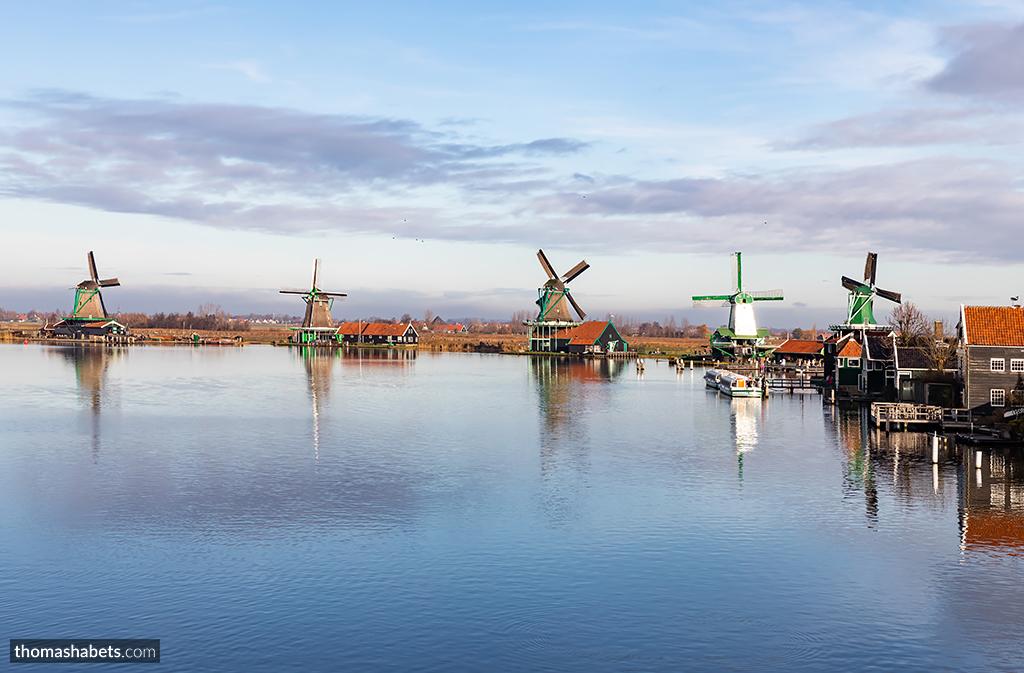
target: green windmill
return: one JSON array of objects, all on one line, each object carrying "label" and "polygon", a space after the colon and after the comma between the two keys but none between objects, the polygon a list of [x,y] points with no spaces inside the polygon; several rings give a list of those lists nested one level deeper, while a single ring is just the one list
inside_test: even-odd
[{"label": "green windmill", "polygon": [[873,312],[873,299],[876,295],[897,303],[901,303],[901,294],[876,287],[875,282],[877,262],[877,253],[868,252],[866,262],[863,283],[844,276],[842,278],[842,285],[850,291],[848,302],[848,311],[846,324],[852,326],[870,326],[876,324]]},{"label": "green windmill", "polygon": [[730,307],[730,316],[727,328],[719,328],[710,337],[712,348],[728,356],[749,355],[756,355],[757,347],[762,345],[768,336],[768,330],[757,328],[754,315],[753,304],[758,301],[779,301],[784,299],[782,289],[763,291],[745,291],[743,286],[741,252],[732,253],[733,270],[733,286],[731,294],[696,296],[692,297],[694,307],[715,306]]}]

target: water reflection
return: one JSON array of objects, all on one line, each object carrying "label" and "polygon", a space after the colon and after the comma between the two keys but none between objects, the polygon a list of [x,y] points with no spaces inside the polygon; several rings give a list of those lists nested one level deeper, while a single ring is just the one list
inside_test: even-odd
[{"label": "water reflection", "polygon": [[80,401],[89,408],[91,419],[92,449],[93,462],[98,463],[101,440],[101,423],[102,409],[105,398],[103,389],[108,367],[113,361],[126,358],[126,349],[89,345],[78,345],[71,347],[63,347],[54,350],[71,365],[75,372]]},{"label": "water reflection", "polygon": [[585,425],[578,420],[586,411],[590,384],[600,384],[612,381],[625,370],[625,364],[622,360],[602,359],[584,359],[530,356],[528,360],[530,373],[535,382],[544,424],[545,436],[549,438],[564,438],[583,435]]},{"label": "water reflection", "polygon": [[576,516],[576,505],[580,495],[588,487],[590,437],[589,432],[592,421],[592,413],[609,400],[610,392],[608,384],[625,371],[625,362],[618,360],[528,356],[528,365],[531,378],[535,384],[542,421],[540,443],[540,466],[542,482],[545,486],[542,507],[549,519],[560,524],[568,522]]},{"label": "water reflection", "polygon": [[1013,556],[1024,556],[1024,456],[1018,451],[982,451],[979,468],[975,449],[965,449],[965,461],[970,467],[964,470],[963,488],[962,545],[963,550],[987,553],[996,551]]},{"label": "water reflection", "polygon": [[342,365],[357,367],[379,365],[387,365],[399,367],[405,367],[414,363],[417,357],[417,351],[393,348],[346,348],[342,351],[338,349],[329,349],[341,354]]},{"label": "water reflection", "polygon": [[827,414],[836,429],[838,446],[843,450],[846,465],[845,488],[848,493],[861,492],[865,500],[865,513],[870,529],[878,526],[880,489],[903,514],[923,505],[936,510],[957,507],[960,523],[960,546],[965,552],[1002,553],[1014,556],[1024,556],[1024,454],[1018,449],[984,449],[979,453],[975,447],[959,446],[947,441],[939,441],[938,461],[933,461],[934,436],[924,432],[886,432],[870,423],[868,408],[847,410],[829,410]]},{"label": "water reflection", "polygon": [[302,347],[298,349],[306,371],[309,393],[312,405],[314,456],[317,474],[319,473],[320,457],[320,412],[321,406],[327,403],[329,399],[332,372],[334,363],[340,352],[338,348],[320,347]]}]

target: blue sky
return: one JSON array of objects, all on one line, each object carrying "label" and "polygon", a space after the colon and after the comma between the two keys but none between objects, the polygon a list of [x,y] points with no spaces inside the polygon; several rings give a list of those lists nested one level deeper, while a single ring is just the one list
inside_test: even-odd
[{"label": "blue sky", "polygon": [[84,277],[86,251],[95,250],[101,274],[122,279],[106,302],[125,311],[185,311],[211,301],[232,312],[302,312],[277,288],[307,284],[314,257],[324,259],[323,286],[350,293],[335,317],[434,313],[501,318],[531,306],[544,275],[534,255],[542,246],[560,272],[585,257],[593,267],[573,283],[573,294],[587,312],[722,324],[721,310],[691,308],[690,295],[722,292],[729,287],[729,252],[742,250],[749,289],[784,288],[787,301],[758,310],[762,325],[818,326],[843,319],[846,302],[839,275],[859,276],[867,250],[879,252],[878,281],[934,315],[954,319],[958,303],[1003,304],[1021,291],[1024,64],[1024,3],[766,3],[528,4],[496,9],[476,4],[359,3],[51,2],[0,2],[0,197],[0,231],[9,254],[0,272],[0,307],[70,308],[69,288]]}]

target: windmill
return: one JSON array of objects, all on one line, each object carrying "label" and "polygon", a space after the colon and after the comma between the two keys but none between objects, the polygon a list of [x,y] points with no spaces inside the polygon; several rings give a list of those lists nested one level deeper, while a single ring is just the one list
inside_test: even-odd
[{"label": "windmill", "polygon": [[87,258],[90,275],[90,279],[84,280],[76,286],[75,303],[71,320],[91,321],[103,319],[108,317],[101,293],[101,288],[108,287],[121,286],[117,278],[103,280],[99,279],[93,252],[89,251]]},{"label": "windmill", "polygon": [[876,295],[897,303],[901,303],[901,294],[876,287],[875,283],[877,260],[877,253],[868,252],[864,272],[864,282],[859,282],[842,275],[842,285],[850,291],[846,324],[850,326],[871,326],[876,324],[873,314],[873,299]]},{"label": "windmill", "polygon": [[306,309],[300,333],[300,342],[306,343],[318,340],[318,336],[328,331],[334,332],[335,327],[331,315],[334,298],[345,298],[347,293],[324,291],[318,287],[318,272],[321,260],[315,259],[311,290],[291,289],[281,289],[279,293],[300,295],[306,303]]},{"label": "windmill", "polygon": [[539,290],[539,297],[536,303],[540,307],[536,322],[574,322],[566,301],[571,305],[581,320],[585,320],[586,315],[573,298],[567,284],[584,272],[590,265],[584,260],[574,267],[560,279],[544,253],[541,249],[537,254],[541,265],[549,279]]},{"label": "windmill", "polygon": [[732,254],[733,272],[733,285],[731,294],[698,296],[692,297],[694,307],[710,306],[731,307],[728,328],[720,328],[711,335],[711,347],[729,355],[752,355],[768,335],[767,330],[757,328],[752,304],[756,301],[780,301],[784,298],[782,289],[763,291],[745,291],[743,287],[741,253],[737,252]]}]

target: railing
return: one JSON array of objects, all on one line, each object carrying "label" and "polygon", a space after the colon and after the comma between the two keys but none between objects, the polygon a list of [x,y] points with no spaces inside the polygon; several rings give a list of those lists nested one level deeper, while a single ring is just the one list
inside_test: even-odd
[{"label": "railing", "polygon": [[768,389],[785,390],[818,390],[821,385],[815,385],[810,378],[770,378],[766,380]]},{"label": "railing", "polygon": [[911,422],[926,423],[939,423],[943,416],[941,407],[919,405],[899,403],[876,403],[871,403],[871,415],[877,424],[886,421],[905,423]]},{"label": "railing", "polygon": [[942,423],[960,423],[967,424],[972,421],[970,409],[958,409],[951,408],[942,410]]}]

